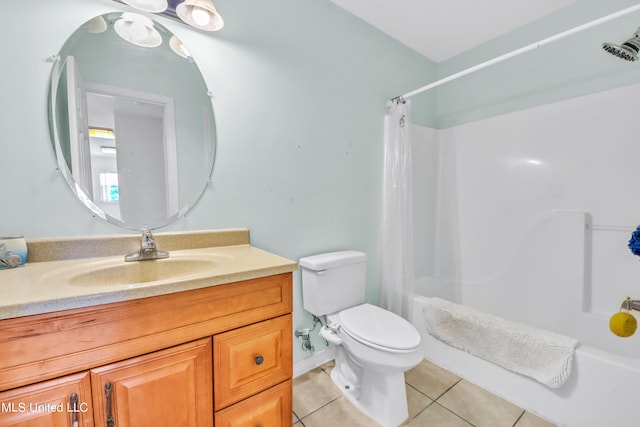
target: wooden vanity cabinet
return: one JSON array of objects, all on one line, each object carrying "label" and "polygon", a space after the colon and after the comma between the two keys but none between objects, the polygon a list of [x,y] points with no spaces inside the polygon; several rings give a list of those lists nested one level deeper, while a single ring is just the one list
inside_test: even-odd
[{"label": "wooden vanity cabinet", "polygon": [[[291,425],[292,329],[291,319],[292,303],[291,272],[272,276],[136,300],[0,321],[0,426],[42,427],[47,426],[97,427],[108,426],[112,416],[116,427],[133,426],[214,426],[226,426],[275,427]],[[29,404],[61,405],[62,411],[29,411]],[[79,397],[79,411],[70,411],[69,398],[75,392]]]}]

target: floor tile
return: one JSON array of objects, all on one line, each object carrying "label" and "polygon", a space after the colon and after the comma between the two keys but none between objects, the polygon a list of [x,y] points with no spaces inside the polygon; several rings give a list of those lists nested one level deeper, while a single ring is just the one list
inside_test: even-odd
[{"label": "floor tile", "polygon": [[440,427],[473,427],[472,425],[458,416],[435,402],[422,412],[416,417],[409,421],[405,426],[410,427],[423,427],[427,426]]},{"label": "floor tile", "polygon": [[462,380],[453,387],[440,398],[437,402],[477,427],[512,427],[524,411],[512,404],[467,381]]},{"label": "floor tile", "polygon": [[515,427],[556,427],[555,424],[550,423],[543,419],[529,412],[525,412],[515,425]]},{"label": "floor tile", "polygon": [[293,410],[297,416],[301,419],[332,401],[341,396],[341,392],[335,385],[327,373],[320,368],[316,368],[298,377],[293,379],[293,386],[295,391],[293,394]]},{"label": "floor tile", "polygon": [[[552,424],[524,410],[425,360],[415,368],[405,373],[406,388],[409,417],[401,426],[406,427],[557,427]],[[325,427],[329,426],[374,427],[378,425],[349,402],[335,385],[329,375],[334,366],[334,362],[330,362],[294,379],[293,408],[293,427]]]},{"label": "floor tile", "polygon": [[306,427],[320,427],[337,426],[360,427],[375,427],[379,425],[356,408],[344,397],[340,397],[309,415],[303,418],[302,421]]},{"label": "floor tile", "polygon": [[427,360],[423,360],[419,365],[405,373],[405,381],[413,387],[435,401],[436,399],[460,380],[460,377],[435,365]]},{"label": "floor tile", "polygon": [[411,419],[417,415],[434,402],[433,400],[426,396],[422,393],[407,384],[406,386],[407,400],[409,416],[408,418]]}]

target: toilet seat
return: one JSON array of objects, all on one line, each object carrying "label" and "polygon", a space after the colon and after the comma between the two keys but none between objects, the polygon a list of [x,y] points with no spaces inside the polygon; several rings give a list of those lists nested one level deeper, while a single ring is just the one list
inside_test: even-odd
[{"label": "toilet seat", "polygon": [[421,338],[419,333],[412,324],[396,314],[370,304],[362,304],[339,312],[338,316],[342,331],[357,341],[369,346],[392,352],[404,352],[414,350],[420,346]]}]

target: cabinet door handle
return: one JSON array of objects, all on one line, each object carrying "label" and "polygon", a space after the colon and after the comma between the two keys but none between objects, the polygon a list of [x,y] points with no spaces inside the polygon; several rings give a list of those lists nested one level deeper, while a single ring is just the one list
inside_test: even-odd
[{"label": "cabinet door handle", "polygon": [[111,382],[107,382],[104,387],[105,392],[106,404],[106,423],[107,427],[115,427],[115,421],[112,415],[112,400],[113,385]]},{"label": "cabinet door handle", "polygon": [[71,408],[72,414],[72,427],[78,427],[78,414],[77,416],[78,408],[78,394],[74,392],[70,395],[69,400]]},{"label": "cabinet door handle", "polygon": [[259,355],[255,357],[255,361],[256,365],[261,365],[263,363],[264,359],[262,356]]}]

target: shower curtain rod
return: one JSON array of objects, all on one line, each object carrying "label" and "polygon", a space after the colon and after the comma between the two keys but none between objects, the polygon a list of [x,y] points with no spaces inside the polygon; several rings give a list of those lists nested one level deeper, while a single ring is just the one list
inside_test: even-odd
[{"label": "shower curtain rod", "polygon": [[530,44],[479,64],[463,70],[414,90],[402,95],[392,98],[392,101],[403,100],[424,92],[451,81],[501,62],[508,59],[522,54],[548,44],[593,27],[618,18],[634,12],[640,10],[640,2],[638,4],[575,27],[555,35]]}]

